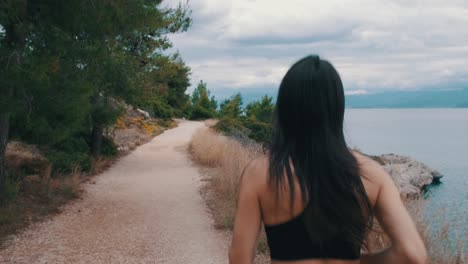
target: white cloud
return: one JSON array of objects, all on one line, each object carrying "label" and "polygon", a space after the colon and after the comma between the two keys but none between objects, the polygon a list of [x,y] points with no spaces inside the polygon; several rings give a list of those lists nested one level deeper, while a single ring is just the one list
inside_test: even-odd
[{"label": "white cloud", "polygon": [[[319,54],[333,63],[340,73],[346,88],[351,90],[406,89],[415,89],[429,87],[450,87],[455,84],[460,85],[468,85],[468,37],[468,2],[457,0],[428,0],[424,1],[382,0],[325,0],[321,1],[299,0],[282,1],[260,0],[239,0],[231,1],[209,0],[190,0],[190,5],[193,11],[194,24],[189,32],[172,37],[175,46],[186,60],[193,72],[193,83],[197,83],[200,78],[207,81],[209,86],[214,89],[229,88],[277,87],[282,77],[290,65],[302,57],[312,53]],[[165,1],[169,5],[175,4],[176,0]]]}]

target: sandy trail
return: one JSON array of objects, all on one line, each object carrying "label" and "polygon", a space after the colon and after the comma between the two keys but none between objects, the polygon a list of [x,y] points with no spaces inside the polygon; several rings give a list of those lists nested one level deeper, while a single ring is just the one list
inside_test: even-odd
[{"label": "sandy trail", "polygon": [[96,177],[96,184],[87,184],[83,198],[65,207],[62,213],[45,222],[33,225],[27,230],[11,238],[0,253],[0,263],[161,263],[227,263],[227,243],[225,238],[213,229],[212,221],[199,193],[200,177],[197,169],[191,163],[187,156],[185,148],[191,136],[204,123],[183,121],[177,128],[167,131],[123,158],[105,173]]}]

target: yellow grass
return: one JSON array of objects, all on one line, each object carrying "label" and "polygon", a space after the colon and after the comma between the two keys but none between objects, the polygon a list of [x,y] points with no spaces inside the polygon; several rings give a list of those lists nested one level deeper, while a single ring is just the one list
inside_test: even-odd
[{"label": "yellow grass", "polygon": [[[262,152],[261,146],[256,144],[243,145],[237,140],[220,135],[210,128],[200,128],[194,135],[190,143],[189,148],[192,159],[197,163],[203,166],[212,168],[212,175],[208,180],[204,190],[204,195],[213,215],[216,227],[220,229],[232,230],[236,211],[240,178],[243,170],[249,162],[259,156]],[[258,247],[259,252],[266,252],[268,249],[265,234],[262,232]]]},{"label": "yellow grass", "polygon": [[34,173],[38,174],[45,170],[49,164],[46,158],[43,157],[40,152],[36,147],[32,145],[28,145],[21,142],[16,141],[12,141],[8,143],[6,151],[6,164],[10,170],[19,171],[26,171],[30,173]]},{"label": "yellow grass", "polygon": [[[209,167],[211,172],[204,189],[204,195],[213,215],[216,227],[222,229],[232,230],[237,204],[237,197],[239,189],[239,182],[242,171],[249,162],[259,156],[262,152],[260,146],[252,143],[247,145],[243,145],[234,139],[223,136],[208,128],[202,128],[195,133],[189,146],[192,159],[201,166]],[[457,251],[452,248],[448,238],[449,225],[444,225],[436,232],[430,228],[429,224],[423,216],[424,214],[425,203],[422,199],[406,203],[427,246],[430,259],[430,263],[467,263],[466,257],[461,254],[463,248],[460,243]],[[369,234],[369,250],[376,251],[389,246],[389,241],[376,222],[374,231]],[[260,252],[268,252],[265,234],[262,232],[258,248]],[[444,223],[443,219],[437,222]]]}]

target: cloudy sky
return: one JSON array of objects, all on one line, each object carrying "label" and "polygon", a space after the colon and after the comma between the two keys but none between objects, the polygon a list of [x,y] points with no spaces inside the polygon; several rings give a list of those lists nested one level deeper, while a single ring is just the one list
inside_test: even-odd
[{"label": "cloudy sky", "polygon": [[[192,11],[193,25],[188,32],[171,37],[175,46],[192,69],[192,83],[196,84],[201,79],[207,82],[210,90],[243,89],[276,89],[287,70],[295,61],[309,54],[317,54],[333,63],[340,73],[348,94],[374,92],[386,90],[445,89],[455,89],[468,86],[468,0],[319,0],[190,0],[189,5]],[[179,0],[166,0],[165,5],[176,5]]]}]

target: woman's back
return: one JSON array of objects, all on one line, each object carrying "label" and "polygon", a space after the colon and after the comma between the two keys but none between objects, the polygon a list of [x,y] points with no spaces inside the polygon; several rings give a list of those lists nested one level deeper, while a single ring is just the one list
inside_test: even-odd
[{"label": "woman's back", "polygon": [[[286,222],[303,213],[303,212],[308,203],[302,200],[302,196],[301,189],[296,179],[294,182],[294,189],[295,189],[293,206],[291,208],[291,202],[290,191],[286,186],[280,190],[276,190],[276,188],[270,184],[268,170],[269,166],[268,162],[268,158],[264,156],[255,161],[253,166],[258,166],[259,173],[259,177],[263,177],[261,181],[263,184],[259,186],[261,207],[263,220],[266,225],[275,225]],[[368,177],[362,179],[363,183],[372,206],[374,206],[377,196],[379,186],[374,182],[373,184]],[[373,162],[371,160],[355,152],[353,153],[364,170]],[[287,183],[287,179],[285,176],[285,184]]]},{"label": "woman's back", "polygon": [[[263,223],[268,235],[270,249],[278,251],[273,253],[272,257],[274,258],[275,254],[286,256],[290,255],[294,258],[298,258],[298,254],[301,254],[301,247],[309,247],[302,254],[309,254],[321,256],[320,246],[312,243],[307,239],[308,235],[306,227],[303,223],[305,220],[304,212],[309,203],[302,201],[301,189],[297,180],[294,181],[294,201],[291,201],[291,197],[289,189],[285,186],[280,190],[271,185],[268,172],[269,164],[268,158],[264,156],[252,162],[250,165],[256,174],[250,176],[258,179],[252,180],[257,189],[259,196],[259,202]],[[352,245],[347,245],[342,239],[342,237],[337,237],[326,245],[334,249],[330,255],[349,255],[349,251],[352,250]],[[372,176],[362,179],[372,205],[374,206],[377,199],[379,185],[377,180],[372,181]],[[359,260],[327,259],[316,259],[305,259],[298,263],[310,264],[335,263],[337,264],[348,263],[359,263]],[[367,167],[375,165],[371,160],[357,153],[353,153],[365,172]],[[287,261],[273,260],[272,263],[290,263]],[[287,178],[285,174],[285,183],[287,183]]]},{"label": "woman's back", "polygon": [[[263,222],[267,234],[272,262],[277,263],[299,263],[366,263],[420,263],[404,261],[411,260],[414,256],[408,257],[410,245],[417,245],[416,260],[420,260],[424,247],[411,219],[401,201],[397,190],[389,175],[375,162],[350,150],[346,142],[343,131],[345,104],[345,97],[341,80],[337,72],[329,62],[321,60],[316,56],[309,56],[294,64],[282,80],[279,90],[273,120],[272,140],[266,156],[251,163],[245,170],[242,178],[230,257],[231,263],[251,263],[259,231]],[[374,214],[390,237],[396,244],[396,249],[369,257],[359,255],[367,233],[372,226]]]}]

